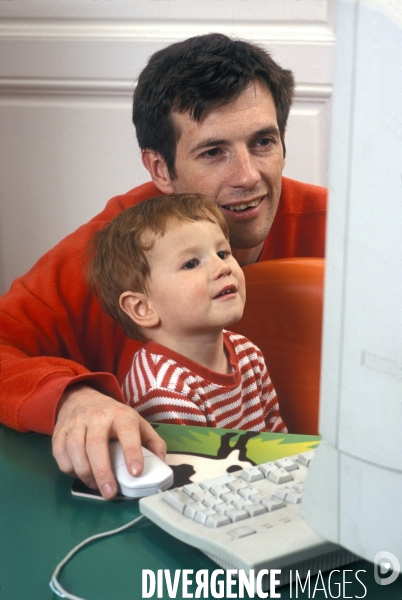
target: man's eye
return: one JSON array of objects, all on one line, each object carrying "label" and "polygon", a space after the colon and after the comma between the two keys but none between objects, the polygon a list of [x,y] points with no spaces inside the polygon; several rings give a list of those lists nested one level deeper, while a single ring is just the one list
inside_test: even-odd
[{"label": "man's eye", "polygon": [[205,151],[202,155],[203,156],[211,158],[213,158],[219,155],[220,153],[220,149],[218,148],[212,148],[210,149]]},{"label": "man's eye", "polygon": [[217,256],[223,260],[230,256],[231,252],[227,250],[221,250],[223,251],[218,251],[217,255],[219,255]]},{"label": "man's eye", "polygon": [[191,260],[186,262],[183,266],[184,269],[193,269],[197,266],[199,261],[197,259],[193,259]]},{"label": "man's eye", "polygon": [[257,145],[261,147],[264,147],[268,146],[273,143],[273,140],[270,138],[262,138],[257,141]]}]

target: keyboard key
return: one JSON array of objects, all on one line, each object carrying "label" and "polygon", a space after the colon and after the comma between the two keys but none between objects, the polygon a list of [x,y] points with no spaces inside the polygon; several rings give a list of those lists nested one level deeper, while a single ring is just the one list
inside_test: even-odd
[{"label": "keyboard key", "polygon": [[241,471],[240,476],[243,479],[248,482],[252,482],[257,481],[264,478],[264,475],[261,470],[257,467],[250,467],[252,468],[245,469]]},{"label": "keyboard key", "polygon": [[279,498],[281,500],[285,500],[287,494],[287,490],[283,488],[278,488],[274,491],[273,495],[275,498]]},{"label": "keyboard key", "polygon": [[250,516],[246,510],[233,507],[231,508],[226,510],[224,514],[229,517],[232,522],[236,522],[247,518]]},{"label": "keyboard key", "polygon": [[224,502],[221,498],[214,496],[211,493],[211,497],[209,497],[203,500],[203,503],[207,506],[216,510],[215,506],[216,507],[224,503]]},{"label": "keyboard key", "polygon": [[237,508],[245,508],[254,504],[256,503],[252,500],[248,498],[244,498],[239,495],[238,498],[231,503]]},{"label": "keyboard key", "polygon": [[201,502],[209,500],[213,500],[215,497],[210,491],[206,490],[203,490],[201,487],[200,491],[195,491],[192,495],[192,496],[195,501],[199,501]]},{"label": "keyboard key", "polygon": [[203,480],[200,484],[204,489],[209,489],[212,487],[214,487],[222,485],[227,485],[227,484],[236,480],[235,476],[229,473],[227,473],[220,476],[214,478],[208,479]]},{"label": "keyboard key", "polygon": [[290,490],[286,495],[285,500],[290,503],[295,504],[300,503],[302,498],[302,494],[301,493],[296,491],[297,490]]},{"label": "keyboard key", "polygon": [[299,454],[295,461],[299,462],[302,465],[308,467],[314,455],[314,451],[312,450],[313,451],[309,451]]},{"label": "keyboard key", "polygon": [[218,513],[217,514],[208,516],[205,522],[206,527],[214,528],[230,524],[231,520],[225,515]]},{"label": "keyboard key", "polygon": [[299,469],[297,465],[294,461],[287,457],[283,458],[275,461],[275,463],[278,467],[290,472],[291,471]]},{"label": "keyboard key", "polygon": [[254,495],[251,496],[250,499],[251,502],[256,503],[263,504],[263,501],[267,501],[271,498],[272,494],[269,493],[271,492],[267,492],[266,494],[261,493]]},{"label": "keyboard key", "polygon": [[184,515],[190,519],[195,519],[196,514],[197,510],[197,504],[199,504],[195,502],[192,504],[190,504],[185,507],[184,511]]},{"label": "keyboard key", "polygon": [[203,491],[203,488],[197,483],[193,483],[185,485],[181,488],[188,496],[192,497],[192,494]]},{"label": "keyboard key", "polygon": [[210,492],[216,496],[219,497],[223,495],[231,492],[230,488],[225,484],[221,485],[212,485],[209,489]]},{"label": "keyboard key", "polygon": [[256,533],[256,530],[252,528],[244,526],[233,529],[227,532],[227,534],[233,538],[237,538],[237,539],[251,535]]},{"label": "keyboard key", "polygon": [[272,470],[277,470],[278,468],[275,464],[274,462],[267,462],[269,463],[264,463],[258,466],[259,469],[263,474],[267,479],[269,474]]},{"label": "keyboard key", "polygon": [[262,501],[262,504],[266,507],[269,512],[286,507],[286,503],[278,498],[272,497],[271,499]]},{"label": "keyboard key", "polygon": [[269,498],[270,492],[268,489],[266,494],[260,492],[256,494],[253,494],[250,496],[249,497],[252,501],[253,502],[257,503],[261,503],[262,500],[267,497],[267,493]]},{"label": "keyboard key", "polygon": [[188,506],[185,508],[184,515],[196,521],[201,523],[205,523],[207,516],[214,515],[216,511],[206,506],[202,502],[198,502]]},{"label": "keyboard key", "polygon": [[279,468],[276,470],[270,471],[269,476],[268,474],[268,479],[274,483],[279,484],[286,483],[284,482],[292,481],[293,479],[292,475],[283,469]]},{"label": "keyboard key", "polygon": [[251,486],[246,486],[248,487],[239,490],[239,494],[243,497],[248,498],[254,495],[259,493],[259,490]]},{"label": "keyboard key", "polygon": [[302,483],[294,483],[293,486],[293,488],[297,491],[301,493],[303,492],[304,484]]},{"label": "keyboard key", "polygon": [[163,494],[163,500],[165,501],[178,511],[184,513],[186,506],[191,505],[195,503],[193,499],[191,498],[185,493],[181,489],[176,488],[169,490]]},{"label": "keyboard key", "polygon": [[263,514],[267,512],[267,508],[261,504],[253,503],[249,505],[247,505],[243,508],[246,510],[250,517],[259,516],[257,515]]},{"label": "keyboard key", "polygon": [[232,482],[230,482],[228,483],[228,487],[233,491],[238,491],[247,487],[248,487],[248,484],[243,480],[239,478]]},{"label": "keyboard key", "polygon": [[231,491],[228,493],[224,494],[221,496],[219,497],[225,502],[232,503],[237,500],[239,499],[239,494],[236,492]]},{"label": "keyboard key", "polygon": [[229,503],[223,503],[218,505],[215,508],[216,512],[220,513],[221,514],[225,514],[227,510],[230,510],[236,507],[233,505]]}]

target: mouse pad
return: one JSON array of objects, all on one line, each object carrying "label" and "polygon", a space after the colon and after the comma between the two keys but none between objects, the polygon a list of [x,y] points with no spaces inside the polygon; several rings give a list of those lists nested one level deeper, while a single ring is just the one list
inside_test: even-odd
[{"label": "mouse pad", "polygon": [[[316,448],[320,440],[319,436],[292,435],[221,429],[193,426],[162,424],[153,424],[154,428],[167,444],[166,462],[172,469],[174,473],[174,482],[172,487],[177,487],[211,478],[262,463],[307,451]],[[99,491],[89,488],[77,478],[73,483],[71,491],[74,496],[105,501]],[[122,495],[118,495],[115,500],[134,501]]]},{"label": "mouse pad", "polygon": [[174,488],[193,482],[197,482],[231,472],[287,456],[307,451],[316,448],[320,440],[319,436],[292,435],[290,440],[286,434],[260,433],[257,432],[162,424],[153,424],[154,428],[166,442],[168,451],[166,461],[174,472]]}]

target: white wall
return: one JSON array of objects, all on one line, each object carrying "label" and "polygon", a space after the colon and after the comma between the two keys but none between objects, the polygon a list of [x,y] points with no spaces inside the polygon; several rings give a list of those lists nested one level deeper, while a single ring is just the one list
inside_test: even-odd
[{"label": "white wall", "polygon": [[334,0],[107,0],[0,0],[0,293],[5,292],[14,278],[22,274],[47,250],[63,237],[102,209],[108,198],[147,180],[148,176],[141,163],[131,119],[131,96],[139,73],[152,53],[165,45],[190,36],[215,31],[261,43],[283,67],[293,69],[296,79],[296,99],[290,116],[287,134],[287,160],[285,175],[318,184],[326,184],[329,114],[332,83]]}]

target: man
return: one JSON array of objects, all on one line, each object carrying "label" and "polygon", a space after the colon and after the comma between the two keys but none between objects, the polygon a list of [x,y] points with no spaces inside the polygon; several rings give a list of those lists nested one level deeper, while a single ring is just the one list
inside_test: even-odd
[{"label": "man", "polygon": [[242,266],[261,260],[295,256],[324,256],[326,190],[281,178],[285,162],[285,129],[293,94],[293,78],[290,72],[281,68],[261,49],[245,42],[233,41],[220,34],[209,34],[174,44],[152,56],[140,77],[134,98],[133,118],[144,163],[153,181],[111,200],[103,212],[63,241],[41,259],[27,275],[14,283],[10,291],[0,299],[1,364],[2,376],[0,414],[2,422],[21,431],[53,432],[53,453],[63,472],[80,477],[88,486],[98,487],[105,498],[112,498],[117,490],[110,464],[107,444],[110,438],[120,439],[130,473],[139,474],[143,466],[140,443],[163,458],[166,446],[150,425],[123,403],[120,386],[139,344],[125,337],[123,331],[102,312],[85,282],[85,246],[95,231],[124,209],[159,193],[198,192],[217,203],[229,226],[233,255]]}]

